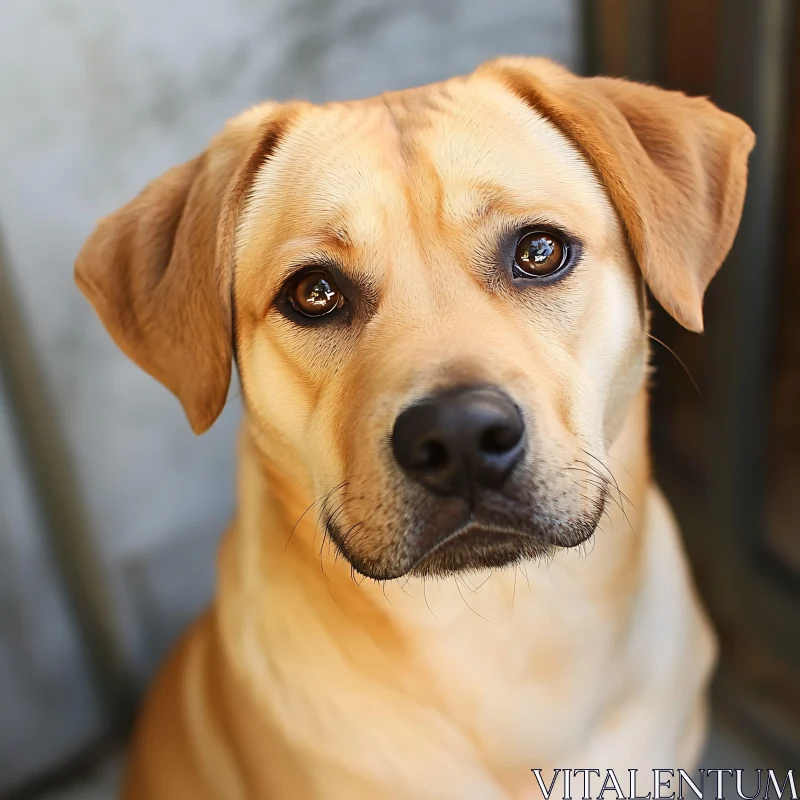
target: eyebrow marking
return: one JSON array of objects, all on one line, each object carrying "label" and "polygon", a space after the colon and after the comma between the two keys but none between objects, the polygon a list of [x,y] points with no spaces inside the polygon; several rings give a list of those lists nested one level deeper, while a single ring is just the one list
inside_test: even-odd
[{"label": "eyebrow marking", "polygon": [[241,204],[251,187],[252,182],[258,170],[270,160],[286,137],[298,115],[297,110],[290,106],[279,110],[276,115],[265,122],[260,140],[238,173],[236,184],[231,194],[231,202],[233,206],[241,208]]},{"label": "eyebrow marking", "polygon": [[478,202],[469,215],[473,219],[481,221],[494,216],[501,215],[505,216],[508,212],[503,190],[502,187],[497,188],[491,187],[482,187],[477,190]]},{"label": "eyebrow marking", "polygon": [[221,211],[217,229],[227,231],[227,235],[220,238],[216,245],[217,282],[220,287],[227,281],[229,287],[228,300],[230,309],[232,350],[234,363],[239,364],[239,335],[238,316],[236,304],[236,279],[235,258],[233,252],[237,227],[246,199],[258,170],[272,157],[283,140],[297,116],[297,110],[290,107],[281,107],[276,114],[264,123],[261,138],[242,167],[237,171],[234,185]]},{"label": "eyebrow marking", "polygon": [[353,244],[351,238],[348,233],[342,226],[333,230],[332,237],[339,246],[348,249],[352,248]]}]

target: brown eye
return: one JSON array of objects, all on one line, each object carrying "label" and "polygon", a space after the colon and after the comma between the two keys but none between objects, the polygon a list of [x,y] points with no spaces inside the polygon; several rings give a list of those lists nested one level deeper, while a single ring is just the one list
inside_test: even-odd
[{"label": "brown eye", "polygon": [[522,236],[518,241],[515,253],[515,269],[521,277],[542,277],[551,275],[558,271],[565,263],[567,259],[567,247],[556,237],[549,232],[539,231],[532,231]]},{"label": "brown eye", "polygon": [[321,271],[315,271],[303,274],[296,282],[289,293],[289,299],[294,309],[302,315],[312,318],[321,317],[329,314],[344,304],[344,297],[329,274]]}]

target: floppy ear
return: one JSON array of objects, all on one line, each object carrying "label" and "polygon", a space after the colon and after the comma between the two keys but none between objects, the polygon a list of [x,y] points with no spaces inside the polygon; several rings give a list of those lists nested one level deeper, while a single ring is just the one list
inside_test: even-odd
[{"label": "floppy ear", "polygon": [[702,303],[705,290],[731,248],[741,216],[746,188],[748,156],[756,141],[747,123],[717,108],[705,98],[690,98],[681,93],[611,78],[582,78],[545,59],[502,58],[482,67],[569,137],[597,173],[621,219],[634,257],[654,296],[675,319],[691,331],[703,331]]},{"label": "floppy ear", "polygon": [[149,184],[137,197],[116,212],[102,219],[80,252],[75,265],[75,280],[120,348],[142,368],[169,388],[179,399],[195,433],[202,433],[214,422],[225,404],[232,368],[231,286],[233,243],[237,222],[252,178],[277,145],[284,130],[288,115],[265,103],[232,120],[201,155],[172,169]]}]

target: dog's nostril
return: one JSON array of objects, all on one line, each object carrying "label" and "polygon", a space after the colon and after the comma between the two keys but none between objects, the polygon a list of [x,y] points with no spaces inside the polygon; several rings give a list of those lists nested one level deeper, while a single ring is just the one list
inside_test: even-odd
[{"label": "dog's nostril", "polygon": [[496,425],[488,428],[481,434],[479,444],[480,450],[485,453],[499,455],[506,453],[517,445],[521,439],[522,431],[521,427],[513,427],[509,425]]},{"label": "dog's nostril", "polygon": [[447,451],[444,445],[440,442],[433,440],[429,440],[419,444],[415,451],[412,464],[415,469],[429,469],[433,470],[443,468],[449,460]]}]

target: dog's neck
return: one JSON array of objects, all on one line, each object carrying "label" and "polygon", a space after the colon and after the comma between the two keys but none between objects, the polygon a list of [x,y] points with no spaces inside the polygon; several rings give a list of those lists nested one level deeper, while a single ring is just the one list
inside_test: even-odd
[{"label": "dog's neck", "polygon": [[624,569],[627,580],[635,582],[637,561],[643,542],[642,528],[649,482],[648,427],[648,399],[646,387],[642,387],[630,406],[617,439],[608,450],[607,467],[614,476],[605,513],[595,537],[580,549],[559,551],[548,564],[532,563],[480,575],[457,575],[440,579],[403,578],[379,584],[356,574],[324,535],[310,490],[307,494],[265,455],[250,424],[244,423],[240,443],[239,504],[236,519],[221,548],[219,601],[227,602],[229,623],[239,626],[249,621],[260,628],[265,619],[281,627],[278,618],[288,613],[305,623],[336,631],[346,624],[369,635],[387,636],[389,619],[409,627],[440,628],[466,612],[489,619],[508,613],[524,594],[536,593],[541,586],[574,581],[588,588],[620,579]]}]

